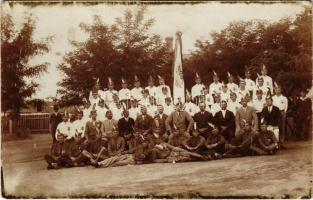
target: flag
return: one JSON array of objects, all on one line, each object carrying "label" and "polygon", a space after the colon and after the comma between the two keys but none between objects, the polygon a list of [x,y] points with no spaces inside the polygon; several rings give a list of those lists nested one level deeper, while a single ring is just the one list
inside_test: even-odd
[{"label": "flag", "polygon": [[175,45],[174,59],[173,72],[173,97],[174,103],[178,103],[176,102],[181,101],[183,104],[185,101],[185,89],[183,76],[182,63],[182,47],[181,32],[177,32],[176,34]]}]

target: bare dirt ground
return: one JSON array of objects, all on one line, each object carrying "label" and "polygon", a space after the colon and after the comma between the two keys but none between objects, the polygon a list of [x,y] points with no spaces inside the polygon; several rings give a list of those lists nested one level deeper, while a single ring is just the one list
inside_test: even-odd
[{"label": "bare dirt ground", "polygon": [[302,142],[287,142],[288,149],[284,150],[273,156],[244,157],[201,162],[154,164],[108,168],[94,168],[90,166],[56,170],[47,170],[43,155],[49,152],[51,143],[50,135],[39,134],[41,135],[32,135],[32,139],[2,142],[2,169],[4,182],[3,187],[5,196],[10,197],[96,197],[172,197],[180,198],[226,197],[293,198],[304,197],[308,198],[312,197],[312,141]]}]

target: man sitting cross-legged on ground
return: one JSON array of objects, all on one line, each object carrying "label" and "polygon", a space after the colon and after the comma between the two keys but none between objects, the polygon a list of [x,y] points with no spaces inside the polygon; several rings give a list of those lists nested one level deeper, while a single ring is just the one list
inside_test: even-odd
[{"label": "man sitting cross-legged on ground", "polygon": [[198,153],[202,155],[206,152],[206,149],[204,145],[205,143],[205,139],[204,137],[200,135],[199,131],[196,126],[196,122],[195,124],[195,128],[193,129],[192,136],[183,141],[183,147],[188,150],[195,153]]},{"label": "man sitting cross-legged on ground", "polygon": [[168,144],[172,145],[173,146],[183,148],[183,144],[185,141],[187,139],[191,136],[189,135],[187,136],[184,132],[178,129],[177,129],[174,127],[171,134],[169,138]]},{"label": "man sitting cross-legged on ground", "polygon": [[232,139],[231,143],[227,144],[225,147],[226,151],[224,155],[224,157],[228,157],[245,156],[251,155],[255,153],[258,153],[258,148],[255,148],[255,143],[257,136],[258,133],[254,131],[254,130],[248,122],[243,119],[241,123],[241,128],[237,135]]},{"label": "man sitting cross-legged on ground", "polygon": [[210,123],[209,125],[212,127],[212,131],[211,132],[208,136],[205,143],[205,147],[207,148],[207,157],[210,159],[218,159],[222,157],[222,155],[225,151],[225,140],[224,136],[220,134],[218,127],[215,125]]},{"label": "man sitting cross-legged on ground", "polygon": [[63,116],[63,122],[62,122],[57,126],[56,133],[56,141],[53,145],[51,151],[51,155],[45,155],[45,160],[47,161],[48,165],[47,169],[57,169],[63,167],[70,167],[73,165],[71,161],[68,156],[70,145],[71,147],[71,142],[73,141],[72,136],[72,129],[71,131],[72,125],[70,121],[69,123],[69,116],[67,112],[65,112]]},{"label": "man sitting cross-legged on ground", "polygon": [[262,118],[260,121],[260,132],[257,138],[258,147],[262,148],[261,149],[259,154],[262,155],[271,155],[276,153],[279,148],[278,141],[275,135],[272,131],[268,130],[267,129],[267,125],[264,119]]}]

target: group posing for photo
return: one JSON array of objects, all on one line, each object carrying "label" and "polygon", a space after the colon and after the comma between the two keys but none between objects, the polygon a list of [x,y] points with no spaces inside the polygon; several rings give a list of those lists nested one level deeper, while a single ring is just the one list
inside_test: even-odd
[{"label": "group posing for photo", "polygon": [[[159,85],[155,86],[153,76],[148,77],[148,87],[142,88],[138,76],[134,77],[134,88],[129,90],[127,81],[122,78],[122,89],[116,92],[112,79],[108,77],[108,89],[100,91],[99,78],[96,82],[88,97],[83,99],[83,106],[76,108],[75,112],[60,114],[58,104],[54,105],[54,112],[50,118],[51,130],[53,143],[50,154],[44,155],[48,165],[48,169],[58,169],[64,167],[70,167],[90,165],[97,167],[106,167],[161,162],[168,162],[205,161],[230,157],[260,155],[273,155],[280,149],[285,148],[284,142],[286,137],[286,113],[288,109],[288,100],[282,93],[282,88],[268,76],[266,67],[263,65],[255,81],[251,80],[251,73],[247,68],[244,78],[239,77],[239,87],[235,82],[234,76],[228,72],[228,83],[220,82],[218,74],[213,71],[213,82],[207,87],[201,81],[201,77],[196,73],[195,80],[196,84],[192,87],[190,93],[187,89],[184,103],[180,99],[172,100],[170,87],[165,84],[165,79],[158,75]],[[303,101],[303,107],[311,106],[309,100],[305,98],[306,93],[303,91],[299,100]],[[301,133],[306,132],[306,127],[299,126]],[[303,109],[302,116],[306,116]]]}]

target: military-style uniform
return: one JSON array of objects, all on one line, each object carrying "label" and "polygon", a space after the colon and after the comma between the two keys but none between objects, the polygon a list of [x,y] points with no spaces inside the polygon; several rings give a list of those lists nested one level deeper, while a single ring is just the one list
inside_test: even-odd
[{"label": "military-style uniform", "polygon": [[191,102],[185,102],[184,107],[183,111],[184,109],[189,115],[193,117],[195,113],[197,113],[199,110],[198,106],[195,104]]},{"label": "military-style uniform", "polygon": [[245,79],[246,87],[250,93],[251,92],[254,90],[255,86],[255,82],[250,79],[246,78]]},{"label": "military-style uniform", "polygon": [[136,88],[138,87],[136,87],[132,89],[130,95],[131,93],[131,98],[132,96],[135,100],[140,101],[142,98],[142,90],[144,90],[140,87]]},{"label": "military-style uniform", "polygon": [[100,121],[104,121],[106,118],[106,113],[108,110],[104,107],[96,106],[96,108],[95,108],[97,112],[97,119]]},{"label": "military-style uniform", "polygon": [[235,94],[238,90],[239,89],[237,84],[233,83],[228,83],[227,86],[227,88],[233,92],[235,92]]},{"label": "military-style uniform", "polygon": [[121,90],[120,88],[118,95],[119,99],[121,102],[127,104],[125,105],[129,105],[129,102],[131,98],[131,91],[127,88],[122,88]]},{"label": "military-style uniform", "polygon": [[103,96],[102,98],[108,106],[110,104],[113,102],[113,97],[114,95],[118,95],[118,92],[115,90],[108,90],[106,91],[105,91]]},{"label": "military-style uniform", "polygon": [[232,112],[233,112],[234,115],[236,115],[237,108],[238,110],[242,105],[237,101],[233,101],[230,99],[227,103],[227,109]]},{"label": "military-style uniform", "polygon": [[155,86],[147,86],[145,89],[149,91],[149,95],[155,97],[156,99],[158,92],[157,94],[158,90],[157,92],[157,87]]},{"label": "military-style uniform", "polygon": [[[273,82],[271,77],[267,75],[263,76],[265,75],[261,75],[261,77],[262,77],[264,81],[264,85],[266,88],[270,88],[271,94],[273,94]],[[256,86],[259,86],[258,82],[257,77],[256,82]]]},{"label": "military-style uniform", "polygon": [[199,98],[202,94],[203,96],[203,89],[206,87],[202,84],[195,84],[191,89],[191,95],[194,102],[197,103],[199,102]]},{"label": "military-style uniform", "polygon": [[222,83],[218,82],[216,83],[214,82],[210,84],[209,89],[209,94],[211,94],[220,93],[222,89]]}]

